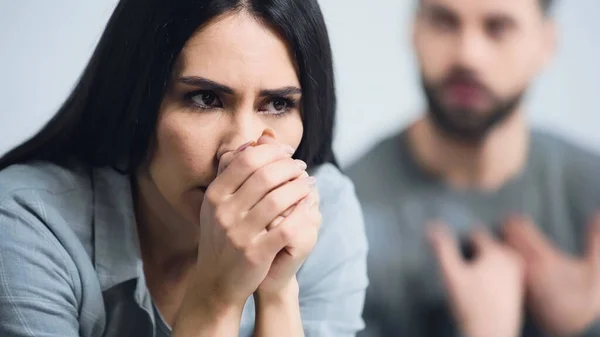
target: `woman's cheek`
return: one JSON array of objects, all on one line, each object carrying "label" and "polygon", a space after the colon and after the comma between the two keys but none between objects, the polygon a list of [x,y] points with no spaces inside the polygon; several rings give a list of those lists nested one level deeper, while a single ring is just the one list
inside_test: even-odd
[{"label": "woman's cheek", "polygon": [[270,123],[268,123],[275,132],[278,140],[282,143],[289,145],[296,149],[298,148],[302,139],[303,133],[303,124],[299,113],[296,113],[290,116],[279,118],[282,120],[276,120]]}]

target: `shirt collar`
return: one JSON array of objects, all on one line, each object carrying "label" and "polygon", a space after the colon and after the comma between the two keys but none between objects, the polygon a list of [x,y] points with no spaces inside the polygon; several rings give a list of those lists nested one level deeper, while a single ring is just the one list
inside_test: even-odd
[{"label": "shirt collar", "polygon": [[95,253],[94,261],[102,292],[116,285],[135,278],[143,278],[143,268],[137,231],[130,180],[129,176],[119,173],[111,168],[94,168],[92,175],[94,202],[94,216],[93,220]]}]

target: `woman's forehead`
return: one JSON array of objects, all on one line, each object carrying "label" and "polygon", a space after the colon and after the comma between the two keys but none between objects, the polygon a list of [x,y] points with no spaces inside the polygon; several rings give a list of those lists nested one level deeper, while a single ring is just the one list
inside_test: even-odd
[{"label": "woman's forehead", "polygon": [[273,29],[248,14],[236,12],[219,17],[208,24],[192,36],[182,51],[180,72],[180,76],[202,76],[218,82],[234,86],[239,83],[246,82],[269,82],[264,84],[272,86],[299,85],[294,62],[284,39]]}]

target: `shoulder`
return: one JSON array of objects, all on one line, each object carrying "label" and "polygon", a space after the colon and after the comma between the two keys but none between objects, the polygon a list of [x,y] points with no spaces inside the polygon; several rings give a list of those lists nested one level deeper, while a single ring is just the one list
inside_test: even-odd
[{"label": "shoulder", "polygon": [[96,322],[101,322],[102,316],[89,314],[102,312],[102,299],[100,290],[89,254],[92,239],[91,220],[91,180],[83,168],[68,169],[48,163],[39,162],[12,166],[0,171],[0,259],[0,275],[4,275],[0,288],[0,308],[6,312],[6,317],[0,317],[0,326],[18,316],[20,325],[27,326],[31,333],[42,331],[51,334],[72,334],[87,328],[79,324],[92,318]]},{"label": "shoulder", "polygon": [[569,180],[586,180],[590,183],[600,182],[600,155],[592,150],[576,144],[561,137],[540,131],[534,131],[532,134],[532,148],[538,158],[543,157],[542,161],[546,164],[560,169],[565,178]]},{"label": "shoulder", "polygon": [[338,222],[351,222],[346,224],[348,229],[353,227],[357,230],[362,230],[363,225],[362,220],[362,213],[360,205],[357,199],[353,182],[346,176],[334,165],[327,163],[313,169],[312,175],[317,179],[317,187],[320,198],[320,208],[323,219],[322,227],[337,227]]},{"label": "shoulder", "polygon": [[317,186],[321,199],[329,202],[341,201],[345,197],[351,197],[354,193],[354,186],[350,179],[341,172],[339,168],[330,163],[326,163],[315,168],[313,168],[311,173],[317,180]]},{"label": "shoulder", "polygon": [[544,177],[555,185],[564,188],[566,201],[571,205],[573,212],[580,213],[582,217],[586,218],[600,209],[600,155],[592,150],[579,145],[557,136],[537,131],[533,133],[531,148],[539,166],[535,173],[545,172]]},{"label": "shoulder", "polygon": [[40,260],[49,259],[65,268],[66,273],[74,274],[66,245],[78,240],[73,231],[66,223],[70,217],[66,212],[78,208],[77,201],[81,197],[72,195],[78,192],[83,179],[80,173],[46,162],[37,162],[33,163],[14,165],[0,171],[0,232],[10,235],[0,235],[0,251],[18,253],[21,260]]},{"label": "shoulder", "polygon": [[34,163],[12,165],[0,171],[0,206],[5,205],[12,200],[17,199],[21,196],[32,193],[45,194],[49,194],[56,197],[81,189],[83,187],[89,187],[89,177],[83,169],[79,167],[75,167],[70,169],[47,162],[32,162]]},{"label": "shoulder", "polygon": [[[49,240],[55,246],[84,246],[90,254],[92,233],[91,221],[93,209],[92,184],[89,171],[80,165],[67,168],[47,162],[35,162],[33,163],[14,165],[0,171],[0,210],[4,213],[3,221],[0,221],[0,231],[11,230],[14,235],[11,240],[19,240],[20,236],[29,235],[27,231],[32,228],[39,232],[39,239]],[[27,223],[25,226],[18,223]]]},{"label": "shoulder", "polygon": [[60,166],[47,162],[34,162],[32,163],[14,165],[0,171],[0,208],[8,209],[22,217],[34,215],[45,223],[54,224],[59,220],[71,220],[82,212],[90,211],[92,200],[92,187],[90,171],[81,165],[75,165],[69,168]]}]

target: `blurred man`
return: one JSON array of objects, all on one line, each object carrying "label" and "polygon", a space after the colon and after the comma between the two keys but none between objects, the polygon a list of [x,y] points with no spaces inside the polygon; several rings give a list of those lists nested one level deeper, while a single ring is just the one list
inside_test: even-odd
[{"label": "blurred man", "polygon": [[[522,336],[600,336],[600,225],[590,225],[594,213],[600,209],[600,157],[550,135],[528,129],[522,101],[531,82],[550,61],[554,51],[555,33],[548,0],[420,0],[414,24],[414,45],[420,66],[424,91],[428,104],[427,113],[400,134],[381,143],[347,171],[355,182],[363,206],[370,243],[369,273],[371,282],[365,309],[367,328],[363,336],[449,336],[462,334],[472,337],[488,337],[493,335],[472,336],[468,327],[474,325],[458,308],[477,309],[482,319],[492,323],[501,317],[487,317],[484,312],[494,306],[495,300],[523,300],[527,310]],[[452,260],[452,249],[432,249],[425,239],[428,226],[433,222],[444,223],[457,238],[456,245],[447,235],[438,247],[461,246],[463,261]],[[503,270],[509,270],[516,277],[519,261],[524,265],[523,294],[518,286],[502,287]],[[474,226],[485,228],[485,232],[497,234],[495,239],[470,241]],[[487,244],[498,256],[515,254],[521,258],[480,258]],[[492,298],[485,304],[478,304],[484,293]],[[469,263],[479,267],[478,272],[468,272]],[[516,311],[519,305],[506,305],[507,311]],[[499,287],[491,293],[480,288],[494,289],[493,282]]]}]

